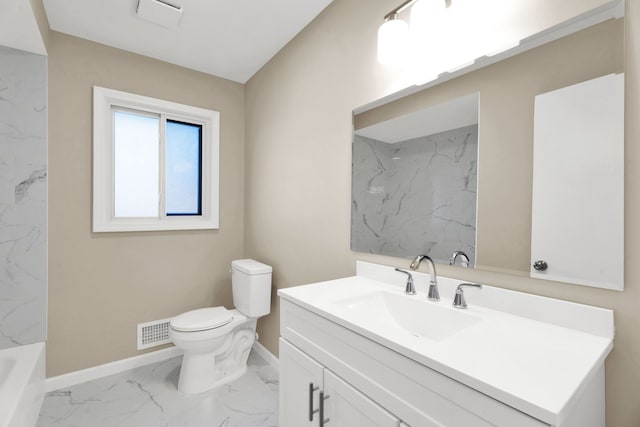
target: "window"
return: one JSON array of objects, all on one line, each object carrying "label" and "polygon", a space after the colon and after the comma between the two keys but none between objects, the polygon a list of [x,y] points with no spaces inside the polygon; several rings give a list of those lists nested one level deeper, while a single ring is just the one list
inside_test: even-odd
[{"label": "window", "polygon": [[218,228],[219,129],[219,112],[98,87],[94,87],[94,175],[93,232],[198,229]]}]

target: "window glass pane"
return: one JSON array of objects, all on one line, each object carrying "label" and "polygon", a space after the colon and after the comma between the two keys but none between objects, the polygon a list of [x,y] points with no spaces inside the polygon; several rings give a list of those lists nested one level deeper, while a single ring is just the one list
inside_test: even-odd
[{"label": "window glass pane", "polygon": [[114,111],[114,217],[159,217],[159,117],[154,117],[122,111]]},{"label": "window glass pane", "polygon": [[168,120],[166,127],[166,209],[167,215],[202,215],[201,203],[202,139],[202,126],[170,120]]}]

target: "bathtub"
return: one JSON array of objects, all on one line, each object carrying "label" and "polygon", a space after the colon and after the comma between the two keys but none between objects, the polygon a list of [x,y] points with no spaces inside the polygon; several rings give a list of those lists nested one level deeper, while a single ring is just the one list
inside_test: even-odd
[{"label": "bathtub", "polygon": [[36,423],[45,392],[45,343],[38,343],[0,350],[0,427],[33,427]]}]

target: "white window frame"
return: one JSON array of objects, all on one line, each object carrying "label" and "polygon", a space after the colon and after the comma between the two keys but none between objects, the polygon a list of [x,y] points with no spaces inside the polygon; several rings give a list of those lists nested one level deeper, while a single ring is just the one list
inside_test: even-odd
[{"label": "white window frame", "polygon": [[[155,231],[170,230],[219,229],[219,112],[120,91],[94,86],[93,91],[93,232]],[[114,216],[114,132],[113,109],[125,109],[159,115],[173,120],[202,125],[202,215],[176,216],[167,216],[164,195],[164,146],[161,144],[160,185],[161,190],[159,216],[147,218],[127,218]]]}]

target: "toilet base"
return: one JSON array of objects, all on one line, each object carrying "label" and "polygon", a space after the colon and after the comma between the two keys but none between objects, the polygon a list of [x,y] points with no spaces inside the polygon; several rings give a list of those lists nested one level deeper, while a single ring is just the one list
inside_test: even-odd
[{"label": "toilet base", "polygon": [[185,350],[178,383],[178,391],[185,394],[192,394],[205,392],[230,382],[245,374],[247,370],[247,361],[250,351],[255,340],[255,328],[257,320],[253,319],[235,329],[228,335],[220,348],[208,353],[196,352]]}]

